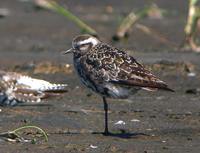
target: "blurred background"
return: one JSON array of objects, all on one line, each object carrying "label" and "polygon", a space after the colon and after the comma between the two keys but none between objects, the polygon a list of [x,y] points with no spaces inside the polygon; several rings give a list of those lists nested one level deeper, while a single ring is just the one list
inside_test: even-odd
[{"label": "blurred background", "polygon": [[[33,124],[44,128],[50,135],[50,142],[38,144],[40,148],[44,148],[44,152],[62,152],[66,151],[71,152],[142,152],[146,153],[153,152],[199,152],[200,132],[200,58],[199,39],[199,24],[198,20],[200,15],[198,0],[128,0],[124,1],[118,0],[104,0],[100,1],[88,0],[59,0],[55,1],[39,0],[0,0],[0,70],[13,71],[33,76],[39,78],[59,83],[65,83],[69,84],[69,91],[62,97],[46,102],[47,106],[19,106],[12,108],[2,108],[0,123],[0,131],[6,131],[11,128],[27,124]],[[63,56],[61,52],[70,48],[73,38],[83,33],[89,33],[98,37],[103,41],[116,47],[126,49],[129,54],[135,57],[138,61],[142,63],[155,74],[168,83],[170,87],[176,91],[175,93],[157,92],[159,93],[149,93],[143,92],[139,93],[132,99],[126,102],[120,101],[110,100],[110,129],[121,134],[108,138],[101,135],[95,135],[87,134],[92,130],[100,133],[103,128],[103,107],[101,102],[101,98],[84,88],[80,83],[72,65],[72,55]],[[17,145],[13,145],[13,148],[1,143],[4,152],[12,152],[18,149],[25,151],[28,146]],[[39,151],[37,146],[31,146],[31,152]],[[119,120],[123,120],[126,124],[120,125],[116,124]],[[135,132],[148,134],[146,135],[132,135]],[[73,135],[74,131],[79,133]],[[94,145],[98,147],[90,147]],[[123,135],[123,132],[128,134]]]}]

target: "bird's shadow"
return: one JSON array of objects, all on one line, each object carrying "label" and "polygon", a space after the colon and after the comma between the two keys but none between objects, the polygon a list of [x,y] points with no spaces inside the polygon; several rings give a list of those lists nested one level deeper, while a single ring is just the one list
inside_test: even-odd
[{"label": "bird's shadow", "polygon": [[127,132],[124,130],[119,130],[121,131],[114,132],[110,132],[106,134],[103,132],[95,132],[89,131],[85,132],[71,131],[65,131],[57,133],[50,133],[53,134],[63,134],[72,135],[87,134],[97,135],[101,136],[110,137],[115,137],[125,139],[137,138],[144,137],[148,137],[152,136],[144,133],[133,133]]},{"label": "bird's shadow", "polygon": [[136,133],[126,132],[125,130],[121,130],[118,132],[111,132],[107,133],[101,132],[92,132],[92,134],[95,134],[100,135],[98,134],[110,137],[116,137],[125,139],[136,138],[140,137],[141,136],[150,136],[150,135],[143,133]]}]

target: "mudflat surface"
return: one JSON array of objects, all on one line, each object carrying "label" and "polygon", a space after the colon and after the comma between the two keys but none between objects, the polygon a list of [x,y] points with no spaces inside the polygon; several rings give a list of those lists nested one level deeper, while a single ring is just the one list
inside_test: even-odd
[{"label": "mudflat surface", "polygon": [[[138,10],[149,4],[143,0],[131,0],[123,1],[119,0],[107,1],[95,1],[91,0],[81,1],[76,0],[62,1],[60,3],[69,8],[74,13],[98,31],[99,35],[102,40],[121,48],[126,48],[128,52],[142,63],[147,65],[151,70],[163,80],[167,82],[176,92],[172,93],[159,91],[154,93],[142,91],[135,95],[129,100],[115,100],[109,99],[109,129],[113,132],[112,136],[102,136],[104,114],[102,100],[99,96],[89,91],[81,85],[73,68],[71,55],[66,56],[62,56],[60,51],[70,48],[71,40],[80,33],[79,29],[72,23],[61,16],[48,11],[35,9],[30,3],[20,0],[0,0],[0,7],[9,9],[10,15],[0,19],[0,69],[8,71],[15,71],[27,74],[36,78],[44,79],[52,82],[65,83],[69,84],[69,91],[60,97],[56,97],[43,102],[39,105],[34,105],[26,104],[14,107],[1,107],[0,118],[0,131],[5,132],[26,125],[35,125],[44,129],[49,135],[49,142],[38,141],[37,144],[0,142],[0,152],[39,152],[71,152],[75,153],[82,152],[101,153],[105,152],[130,153],[198,153],[200,149],[200,93],[186,94],[186,90],[200,88],[200,55],[190,51],[184,52],[176,48],[182,43],[184,35],[183,31],[187,16],[187,5],[186,1],[175,0],[171,1],[161,0],[155,2],[169,13],[161,19],[155,19],[147,18],[139,22],[149,27],[169,40],[169,42],[163,42],[156,37],[147,34],[137,28],[133,28],[128,40],[115,43],[110,41],[122,17],[133,9]],[[113,12],[109,14],[108,7],[113,7]],[[126,124],[115,124],[119,121],[124,121]],[[196,74],[191,77],[191,73]],[[67,68],[65,64],[69,64]]]}]

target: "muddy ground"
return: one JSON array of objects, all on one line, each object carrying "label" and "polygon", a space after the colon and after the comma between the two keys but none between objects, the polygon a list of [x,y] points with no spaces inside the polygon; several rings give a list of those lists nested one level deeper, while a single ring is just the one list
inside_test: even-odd
[{"label": "muddy ground", "polygon": [[[53,98],[38,105],[32,105],[26,104],[14,107],[1,107],[0,118],[0,131],[3,132],[11,130],[24,125],[35,125],[44,129],[49,135],[49,142],[39,141],[35,144],[21,143],[0,142],[0,152],[18,153],[27,152],[55,152],[59,153],[64,152],[71,152],[75,153],[82,152],[101,153],[105,152],[128,153],[198,153],[200,149],[200,93],[196,92],[186,93],[187,90],[200,88],[200,55],[190,51],[182,51],[177,48],[183,40],[184,35],[183,31],[187,16],[187,1],[179,0],[168,1],[164,0],[155,1],[161,8],[166,9],[168,13],[161,19],[155,19],[147,18],[139,22],[153,29],[158,33],[169,40],[169,42],[163,42],[159,39],[147,34],[136,28],[133,29],[128,40],[115,43],[111,41],[111,39],[121,18],[133,9],[137,10],[149,4],[146,0],[131,0],[123,1],[119,0],[107,1],[98,1],[88,0],[82,1],[76,0],[62,1],[61,3],[67,7],[97,30],[102,40],[121,48],[125,48],[141,62],[147,65],[152,71],[169,84],[169,86],[177,92],[173,93],[159,91],[154,93],[144,92],[142,91],[135,95],[132,99],[124,101],[120,100],[109,100],[109,126],[114,135],[110,136],[104,136],[100,133],[103,131],[103,119],[104,115],[102,102],[100,97],[86,89],[81,85],[74,71],[72,64],[72,55],[62,56],[60,51],[69,48],[73,37],[81,33],[79,29],[72,23],[61,16],[51,12],[34,8],[30,3],[22,0],[0,0],[0,8],[7,8],[11,12],[8,16],[0,18],[0,69],[19,72],[54,82],[65,83],[69,83],[69,91],[62,96]],[[126,124],[114,124],[121,120]],[[66,64],[71,64],[65,69]],[[111,6],[114,10],[109,11]]]}]

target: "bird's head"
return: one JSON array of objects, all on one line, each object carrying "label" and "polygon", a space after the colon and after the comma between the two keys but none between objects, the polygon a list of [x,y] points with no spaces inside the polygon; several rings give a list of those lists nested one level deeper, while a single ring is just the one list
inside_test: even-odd
[{"label": "bird's head", "polygon": [[72,44],[72,48],[71,48],[68,50],[64,52],[64,54],[73,53],[80,55],[84,55],[85,54],[98,44],[101,42],[97,39],[97,38],[87,34],[88,35],[83,35],[77,36],[77,37],[73,39]]}]

